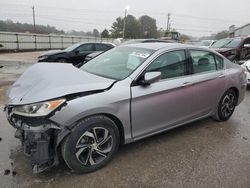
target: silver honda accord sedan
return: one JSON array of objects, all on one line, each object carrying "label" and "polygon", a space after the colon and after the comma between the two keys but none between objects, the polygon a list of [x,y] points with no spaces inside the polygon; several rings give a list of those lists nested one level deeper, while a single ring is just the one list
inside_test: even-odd
[{"label": "silver honda accord sedan", "polygon": [[121,144],[125,144],[207,117],[212,117],[218,121],[227,121],[233,113],[236,106],[240,104],[244,97],[247,82],[245,69],[231,62],[219,54],[209,49],[179,44],[159,43],[142,43],[121,46],[110,50],[93,59],[78,69],[69,64],[51,63],[39,63],[29,68],[13,85],[8,92],[9,100],[5,107],[6,116],[10,124],[17,129],[15,136],[21,140],[26,155],[30,156],[34,174],[40,172],[48,168],[59,164],[58,156],[62,156],[67,165],[76,172],[81,173],[91,172],[101,168],[109,162]]}]

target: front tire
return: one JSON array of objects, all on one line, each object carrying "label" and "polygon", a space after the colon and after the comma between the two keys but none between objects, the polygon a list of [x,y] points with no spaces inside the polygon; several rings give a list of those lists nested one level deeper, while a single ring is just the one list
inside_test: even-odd
[{"label": "front tire", "polygon": [[86,173],[95,171],[105,166],[111,159],[117,150],[119,146],[120,139],[119,135],[119,131],[117,127],[113,121],[109,118],[105,116],[100,115],[98,116],[93,116],[85,119],[79,122],[73,129],[71,133],[62,144],[62,155],[67,165],[74,171],[78,173]]},{"label": "front tire", "polygon": [[214,117],[217,121],[227,121],[232,115],[235,109],[237,102],[237,96],[234,90],[232,89],[228,89],[221,98],[219,103],[217,107],[217,111]]}]

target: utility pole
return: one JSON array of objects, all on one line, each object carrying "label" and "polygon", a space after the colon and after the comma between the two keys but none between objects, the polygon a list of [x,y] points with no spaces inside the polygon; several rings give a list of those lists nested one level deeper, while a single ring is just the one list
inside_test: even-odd
[{"label": "utility pole", "polygon": [[123,32],[123,40],[125,36],[125,31],[126,23],[127,9],[126,7],[125,10],[125,15],[124,19]]},{"label": "utility pole", "polygon": [[34,32],[36,32],[35,18],[35,11],[34,6],[32,6],[33,16],[33,22]]},{"label": "utility pole", "polygon": [[168,13],[167,18],[167,31],[170,31],[170,13]]}]

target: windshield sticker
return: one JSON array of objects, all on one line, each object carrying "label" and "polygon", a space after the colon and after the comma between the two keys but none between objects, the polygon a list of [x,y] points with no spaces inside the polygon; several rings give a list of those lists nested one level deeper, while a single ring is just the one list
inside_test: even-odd
[{"label": "windshield sticker", "polygon": [[139,57],[137,56],[131,55],[130,53],[127,64],[127,68],[133,70],[138,67],[141,63]]},{"label": "windshield sticker", "polygon": [[129,55],[134,56],[142,58],[146,58],[149,57],[150,54],[149,53],[137,52],[133,52]]}]

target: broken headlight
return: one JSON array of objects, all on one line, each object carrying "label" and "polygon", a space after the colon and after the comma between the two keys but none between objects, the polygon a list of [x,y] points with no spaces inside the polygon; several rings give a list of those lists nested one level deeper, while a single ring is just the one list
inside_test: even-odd
[{"label": "broken headlight", "polygon": [[28,116],[32,117],[45,116],[49,114],[63,104],[66,100],[64,99],[60,99],[56,100],[48,101],[37,103],[20,106],[17,106],[13,108],[12,112],[15,114],[17,114],[23,116]]}]

